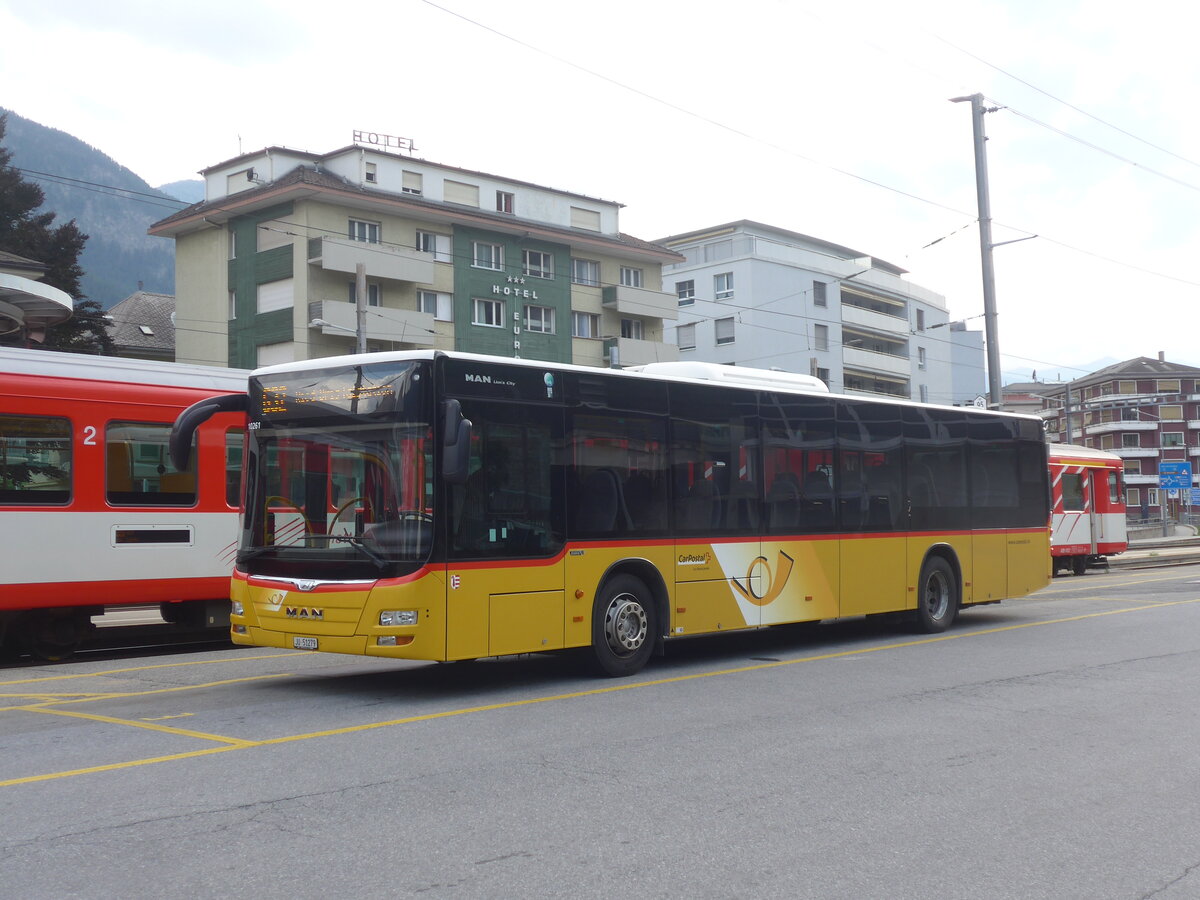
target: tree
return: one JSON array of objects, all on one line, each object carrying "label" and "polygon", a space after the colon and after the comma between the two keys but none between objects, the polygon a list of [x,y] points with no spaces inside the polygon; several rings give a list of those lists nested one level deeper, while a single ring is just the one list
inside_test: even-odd
[{"label": "tree", "polygon": [[54,228],[55,213],[37,211],[44,201],[44,194],[40,187],[25,180],[17,169],[11,166],[12,153],[3,144],[8,116],[0,114],[0,249],[44,264],[47,268],[41,282],[63,291],[75,299],[75,313],[70,320],[49,330],[46,346],[66,351],[111,355],[116,351],[100,304],[83,297],[80,282],[83,272],[77,261],[89,236],[80,231],[74,220]]}]

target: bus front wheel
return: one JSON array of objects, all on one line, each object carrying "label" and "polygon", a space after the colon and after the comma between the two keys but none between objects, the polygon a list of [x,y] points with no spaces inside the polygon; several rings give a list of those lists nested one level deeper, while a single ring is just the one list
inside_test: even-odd
[{"label": "bus front wheel", "polygon": [[592,647],[595,663],[602,674],[614,677],[622,677],[634,674],[644,667],[653,650],[656,631],[656,613],[650,590],[638,579],[629,575],[619,575],[607,581],[598,595],[593,610]]},{"label": "bus front wheel", "polygon": [[924,633],[935,633],[945,631],[953,622],[958,609],[958,593],[957,582],[950,564],[941,556],[930,556],[922,567],[918,588],[918,598],[915,618],[917,629]]}]

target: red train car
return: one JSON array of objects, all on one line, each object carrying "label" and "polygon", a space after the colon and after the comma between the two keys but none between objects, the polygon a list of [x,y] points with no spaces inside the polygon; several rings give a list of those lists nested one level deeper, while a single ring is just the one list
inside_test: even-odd
[{"label": "red train car", "polygon": [[0,524],[5,562],[0,570],[0,640],[4,647],[48,658],[67,656],[93,628],[91,618],[115,607],[159,604],[165,621],[191,625],[227,626],[229,580],[236,544],[244,416],[217,415],[199,431],[190,470],[175,472],[166,453],[172,423],[181,410],[204,397],[246,390],[245,371],[18,349],[0,349]]},{"label": "red train car", "polygon": [[1051,443],[1049,451],[1052,497],[1051,555],[1055,575],[1062,569],[1083,575],[1089,566],[1104,564],[1107,557],[1127,550],[1126,509],[1124,495],[1123,460],[1115,455],[1083,446]]}]

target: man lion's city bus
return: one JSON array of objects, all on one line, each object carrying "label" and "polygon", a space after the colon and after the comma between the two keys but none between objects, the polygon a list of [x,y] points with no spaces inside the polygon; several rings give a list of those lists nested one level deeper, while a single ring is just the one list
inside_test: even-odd
[{"label": "man lion's city bus", "polygon": [[443,661],[589,647],[599,670],[613,676],[633,674],[671,639],[708,633],[876,614],[905,614],[925,633],[947,629],[961,608],[1029,594],[1050,582],[1047,446],[1036,417],[828,393],[821,381],[805,376],[696,363],[661,363],[623,371],[427,351],[326,358],[263,368],[251,374],[247,393],[200,401],[177,419],[172,448],[177,465],[186,461],[191,431],[213,412],[245,409],[248,427],[240,542],[232,584],[232,640],[240,644]]}]

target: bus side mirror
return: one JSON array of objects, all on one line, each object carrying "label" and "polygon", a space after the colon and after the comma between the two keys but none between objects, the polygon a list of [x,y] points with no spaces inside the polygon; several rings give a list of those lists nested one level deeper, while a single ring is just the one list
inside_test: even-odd
[{"label": "bus side mirror", "polygon": [[451,399],[444,402],[443,457],[442,461],[443,477],[450,484],[462,484],[466,482],[469,471],[470,449],[472,426],[471,421],[463,417],[459,400]]},{"label": "bus side mirror", "polygon": [[249,398],[247,394],[229,394],[207,398],[191,405],[182,411],[176,419],[171,430],[168,443],[169,456],[177,471],[186,471],[189,465],[194,434],[201,424],[215,414],[222,412],[247,412]]}]

